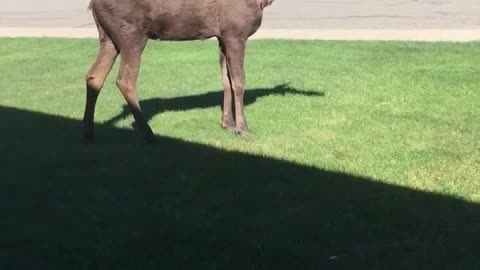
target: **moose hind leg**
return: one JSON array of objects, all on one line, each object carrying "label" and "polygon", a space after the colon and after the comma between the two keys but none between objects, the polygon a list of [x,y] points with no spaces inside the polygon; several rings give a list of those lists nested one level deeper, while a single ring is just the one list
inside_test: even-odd
[{"label": "moose hind leg", "polygon": [[118,55],[118,52],[113,43],[109,38],[103,38],[100,43],[100,48],[95,62],[89,71],[86,76],[86,102],[83,123],[83,139],[85,143],[92,143],[94,139],[94,118],[95,108],[98,96],[103,86],[104,82],[110,71]]},{"label": "moose hind leg", "polygon": [[235,129],[235,124],[232,107],[233,107],[233,96],[232,98],[233,91],[227,67],[227,62],[226,47],[220,39],[219,42],[219,52],[220,64],[222,76],[222,82],[224,90],[221,126],[225,129]]},{"label": "moose hind leg", "polygon": [[244,94],[245,90],[244,59],[246,40],[239,38],[235,38],[233,39],[227,39],[225,43],[226,47],[227,65],[228,73],[230,78],[231,86],[233,90],[234,95],[235,119],[235,128],[236,132],[243,136],[247,135],[249,131],[247,125],[244,113]]}]

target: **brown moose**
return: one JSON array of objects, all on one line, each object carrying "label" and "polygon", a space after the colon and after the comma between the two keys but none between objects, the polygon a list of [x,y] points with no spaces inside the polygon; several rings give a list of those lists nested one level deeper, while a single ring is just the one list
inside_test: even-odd
[{"label": "brown moose", "polygon": [[106,78],[119,54],[121,58],[119,72],[116,82],[128,105],[135,119],[136,127],[140,133],[144,142],[151,142],[154,137],[153,133],[142,112],[137,97],[136,84],[140,66],[141,56],[148,39],[171,40],[186,40],[205,39],[216,37],[219,42],[219,50],[224,92],[222,124],[223,128],[231,129],[243,135],[247,134],[248,130],[244,114],[244,89],[245,81],[243,64],[245,48],[247,39],[258,30],[262,21],[263,9],[274,1],[272,0],[91,0],[90,6],[99,32],[100,48],[95,62],[86,76],[86,103],[83,124],[83,138],[86,143],[93,143],[94,133],[94,114],[97,98]]}]

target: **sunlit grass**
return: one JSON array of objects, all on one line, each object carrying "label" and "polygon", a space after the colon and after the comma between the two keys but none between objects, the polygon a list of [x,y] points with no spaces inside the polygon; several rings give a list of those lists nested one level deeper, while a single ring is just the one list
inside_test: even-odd
[{"label": "sunlit grass", "polygon": [[[472,200],[480,200],[479,168],[480,112],[478,104],[480,100],[480,44],[379,42],[255,41],[249,43],[246,61],[247,89],[270,88],[285,84],[294,90],[318,92],[320,96],[269,93],[266,97],[257,91],[258,98],[247,107],[247,118],[253,133],[245,141],[219,129],[220,79],[215,42],[163,43],[150,43],[144,55],[142,70],[139,81],[139,94],[142,100],[199,95],[209,92],[218,92],[218,106],[213,102],[202,108],[184,106],[177,111],[165,111],[151,102],[151,126],[158,134],[215,146],[220,148],[252,153],[284,159],[323,168],[366,176],[395,184],[460,196]],[[84,99],[84,74],[96,55],[96,40],[26,39],[2,39],[0,50],[0,89],[0,102],[4,105],[80,119],[83,113]],[[99,101],[96,118],[98,122],[106,121],[121,112],[124,101],[113,83],[116,73],[114,69]],[[130,117],[115,125],[129,128],[132,121]]]}]

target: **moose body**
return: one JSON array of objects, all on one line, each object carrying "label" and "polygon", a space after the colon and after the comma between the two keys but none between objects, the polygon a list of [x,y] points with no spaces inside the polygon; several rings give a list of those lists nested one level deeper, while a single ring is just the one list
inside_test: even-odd
[{"label": "moose body", "polygon": [[231,129],[243,135],[248,133],[243,104],[245,79],[243,65],[246,41],[253,34],[257,31],[261,24],[264,7],[271,4],[273,0],[92,0],[90,6],[99,32],[100,46],[97,58],[86,77],[86,89],[87,95],[83,126],[83,137],[85,142],[89,143],[93,141],[94,114],[96,102],[104,82],[110,71],[118,55],[122,56],[119,71],[116,83],[124,97],[135,119],[136,126],[145,142],[150,142],[153,138],[153,133],[142,112],[137,98],[136,83],[140,67],[141,56],[148,39],[171,40],[192,40],[216,37],[219,42],[219,51],[224,93],[222,124],[223,128]]}]

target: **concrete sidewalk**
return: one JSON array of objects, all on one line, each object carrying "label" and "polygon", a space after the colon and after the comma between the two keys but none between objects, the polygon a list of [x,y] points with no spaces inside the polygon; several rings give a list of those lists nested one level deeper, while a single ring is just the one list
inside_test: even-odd
[{"label": "concrete sidewalk", "polygon": [[[265,9],[263,29],[480,29],[480,0],[441,0],[436,1],[428,0],[275,0],[272,6]],[[90,0],[0,0],[0,27],[78,28],[95,27],[91,14],[87,9]]]},{"label": "concrete sidewalk", "polygon": [[[413,40],[436,41],[465,41],[480,40],[480,0],[444,0],[440,1],[420,0],[275,0],[273,5],[265,10],[264,21],[261,29],[253,38],[323,39],[330,40]],[[89,0],[0,0],[0,36],[20,36],[71,37],[80,38],[97,36],[91,13],[87,9]]]},{"label": "concrete sidewalk", "polygon": [[[251,38],[256,39],[303,39],[307,40],[311,39],[328,40],[382,40],[386,41],[391,40],[420,41],[455,41],[459,42],[480,41],[480,29],[261,29]],[[0,37],[51,37],[74,38],[98,38],[97,28],[8,28],[0,28]]]}]

